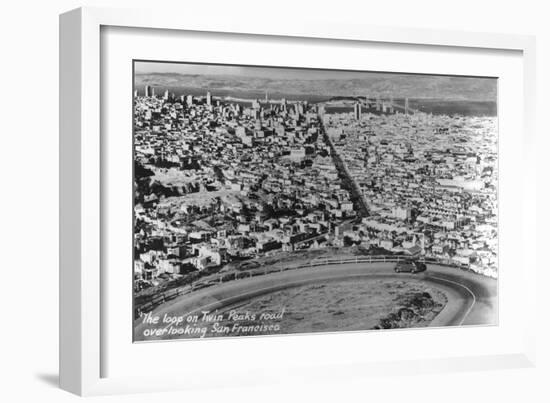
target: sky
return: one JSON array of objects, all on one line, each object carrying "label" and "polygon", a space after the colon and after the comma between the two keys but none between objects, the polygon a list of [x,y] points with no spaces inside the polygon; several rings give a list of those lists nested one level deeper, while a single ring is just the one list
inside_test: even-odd
[{"label": "sky", "polygon": [[[200,64],[173,63],[161,62],[135,62],[135,71],[137,74],[146,73],[168,73],[191,74],[214,75],[227,75],[281,79],[299,79],[303,80],[334,79],[344,79],[363,78],[376,75],[380,76],[381,73],[369,72],[328,70],[287,68],[267,67],[258,67]],[[395,76],[407,76],[404,74],[395,74],[383,73]]]}]

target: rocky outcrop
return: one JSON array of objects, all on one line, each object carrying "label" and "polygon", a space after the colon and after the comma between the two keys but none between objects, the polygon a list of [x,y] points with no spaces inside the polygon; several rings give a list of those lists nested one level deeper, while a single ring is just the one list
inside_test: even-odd
[{"label": "rocky outcrop", "polygon": [[378,325],[375,326],[374,329],[383,329],[406,328],[412,327],[423,322],[430,321],[443,309],[444,304],[435,301],[430,292],[411,292],[396,297],[395,301],[397,305],[396,309],[385,317],[381,318]]}]

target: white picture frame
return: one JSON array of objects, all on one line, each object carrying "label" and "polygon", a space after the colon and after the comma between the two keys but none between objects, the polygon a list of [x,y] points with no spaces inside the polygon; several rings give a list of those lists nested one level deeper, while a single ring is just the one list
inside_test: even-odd
[{"label": "white picture frame", "polygon": [[[63,389],[81,395],[145,392],[225,385],[236,382],[242,386],[260,382],[281,381],[292,382],[293,378],[306,379],[333,379],[337,377],[412,373],[534,366],[536,253],[527,253],[529,235],[536,233],[535,190],[535,40],[529,36],[377,27],[313,20],[289,21],[283,25],[276,21],[200,16],[149,10],[122,10],[98,8],[82,8],[60,15],[60,384]],[[185,376],[172,370],[157,376],[105,375],[106,340],[103,317],[107,315],[101,268],[104,263],[104,248],[101,225],[103,202],[103,180],[106,175],[102,153],[101,73],[101,30],[105,27],[117,27],[251,35],[257,38],[289,38],[298,42],[311,39],[347,41],[351,43],[374,42],[381,46],[395,44],[474,49],[478,52],[499,50],[521,52],[523,97],[522,101],[523,133],[516,133],[523,149],[519,158],[523,182],[521,195],[521,228],[516,228],[522,240],[517,252],[521,258],[523,278],[521,293],[526,314],[521,323],[522,342],[499,354],[478,352],[462,356],[436,356],[405,360],[371,361],[359,354],[352,360],[341,362],[329,359],[323,364],[323,353],[315,363],[302,356],[287,364],[270,368],[269,362],[255,364],[265,369],[264,374],[247,372],[247,363],[224,369],[233,375],[224,381],[223,368],[208,381],[201,378],[207,369]],[[240,346],[246,343],[265,349],[272,345],[280,345],[281,338],[265,338],[246,341],[223,341],[225,347]],[[337,343],[342,337],[354,344],[361,335],[324,335],[326,343]],[[313,336],[298,336],[293,348],[308,342]],[[218,349],[210,359],[219,359],[224,349]],[[165,344],[164,351],[171,349]]]}]

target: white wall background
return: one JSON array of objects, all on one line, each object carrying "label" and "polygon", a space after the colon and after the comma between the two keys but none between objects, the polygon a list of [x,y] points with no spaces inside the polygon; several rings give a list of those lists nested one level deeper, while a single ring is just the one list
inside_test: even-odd
[{"label": "white wall background", "polygon": [[[538,92],[537,96],[539,168],[539,219],[541,224],[536,241],[543,252],[547,242],[548,214],[548,129],[545,124],[550,104],[543,91],[549,91],[550,47],[549,14],[543,1],[527,0],[513,2],[470,0],[452,1],[433,0],[351,1],[346,0],[274,1],[245,0],[171,1],[167,0],[147,1],[139,0],[87,1],[57,0],[53,1],[21,0],[2,3],[0,18],[0,154],[2,190],[0,194],[0,293],[2,311],[0,321],[0,400],[7,402],[57,402],[76,401],[75,397],[57,389],[58,261],[58,14],[81,5],[119,7],[184,7],[186,13],[219,13],[230,18],[233,13],[246,13],[252,18],[276,18],[284,25],[286,19],[313,13],[326,20],[352,21],[356,23],[530,34],[537,35]],[[541,259],[539,281],[540,321],[538,351],[539,365],[536,369],[500,371],[392,378],[352,379],[346,383],[305,385],[301,388],[278,386],[242,390],[236,389],[151,395],[93,398],[100,401],[157,402],[166,398],[183,402],[238,401],[242,402],[317,401],[443,401],[447,402],[482,401],[549,401],[550,357],[548,345],[550,315],[547,300],[540,295],[548,291],[548,264]]]}]

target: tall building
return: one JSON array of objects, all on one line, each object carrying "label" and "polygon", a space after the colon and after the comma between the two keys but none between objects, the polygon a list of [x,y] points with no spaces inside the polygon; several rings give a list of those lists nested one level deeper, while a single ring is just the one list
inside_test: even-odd
[{"label": "tall building", "polygon": [[325,107],[324,105],[320,105],[318,109],[318,115],[321,120],[323,120],[325,113]]},{"label": "tall building", "polygon": [[206,102],[208,106],[211,106],[212,104],[212,97],[210,92],[207,92],[206,98]]},{"label": "tall building", "polygon": [[238,104],[233,104],[232,106],[235,114],[238,116],[240,116],[241,112],[241,106]]},{"label": "tall building", "polygon": [[193,105],[193,96],[191,95],[187,95],[186,102],[189,107]]},{"label": "tall building", "polygon": [[407,98],[405,98],[405,104],[404,109],[405,114],[408,114],[409,110],[409,99]]},{"label": "tall building", "polygon": [[359,102],[356,102],[354,105],[354,118],[357,120],[361,120],[361,106]]},{"label": "tall building", "polygon": [[166,102],[169,98],[169,91],[167,90],[165,90],[163,97],[163,98]]},{"label": "tall building", "polygon": [[146,85],[145,88],[145,97],[153,97],[154,95],[154,87],[150,86],[151,85]]},{"label": "tall building", "polygon": [[300,105],[299,104],[295,104],[294,109],[295,120],[299,120],[301,115],[300,109]]}]

